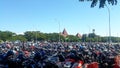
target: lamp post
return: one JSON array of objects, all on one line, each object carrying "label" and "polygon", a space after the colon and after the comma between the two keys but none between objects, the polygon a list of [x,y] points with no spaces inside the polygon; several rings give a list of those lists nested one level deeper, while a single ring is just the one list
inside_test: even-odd
[{"label": "lamp post", "polygon": [[58,22],[59,26],[59,43],[60,41],[60,22]]},{"label": "lamp post", "polygon": [[107,8],[109,15],[109,44],[111,44],[111,28],[110,17],[110,11],[109,7],[105,4],[105,5]]},{"label": "lamp post", "polygon": [[60,42],[60,23],[61,22],[57,21],[57,19],[54,20],[58,23],[59,28],[59,32],[58,35],[59,33],[59,38],[58,42]]},{"label": "lamp post", "polygon": [[36,31],[36,44],[37,42],[37,29]]}]

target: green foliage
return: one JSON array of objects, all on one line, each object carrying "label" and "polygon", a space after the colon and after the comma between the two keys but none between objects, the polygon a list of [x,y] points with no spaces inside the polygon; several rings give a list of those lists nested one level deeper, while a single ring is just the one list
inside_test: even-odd
[{"label": "green foliage", "polygon": [[0,31],[0,39],[4,41],[8,40],[9,39],[14,35],[16,34],[9,31]]},{"label": "green foliage", "polygon": [[26,37],[28,41],[31,41],[35,39],[34,35],[35,36],[34,34],[36,34],[31,31],[28,31],[24,33],[25,39]]},{"label": "green foliage", "polygon": [[[120,37],[111,37],[111,41],[114,42],[120,42]],[[109,42],[109,37],[102,37],[102,42]]]},{"label": "green foliage", "polygon": [[108,42],[108,37],[101,37],[103,43],[104,42]]},{"label": "green foliage", "polygon": [[98,2],[99,4],[99,8],[104,8],[105,5],[108,1],[108,4],[116,5],[117,4],[117,0],[78,0],[81,2],[85,1],[89,1],[92,2],[91,5],[91,7],[95,7],[97,4]]},{"label": "green foliage", "polygon": [[36,41],[37,39],[37,41],[46,40],[46,35],[45,34],[40,32],[41,31],[28,31],[24,33],[25,39],[26,37],[28,41],[34,41],[32,40]]},{"label": "green foliage", "polygon": [[49,41],[56,42],[60,41],[64,41],[65,38],[61,35],[58,34],[60,33],[50,33],[45,35],[47,35],[47,40]]},{"label": "green foliage", "polygon": [[23,36],[25,35],[15,35],[17,36],[13,36],[8,40],[13,41],[19,40],[22,41],[27,41],[27,39]]},{"label": "green foliage", "polygon": [[[109,37],[101,37],[97,35],[94,33],[90,33],[87,35],[88,34],[83,34],[82,38],[82,42],[108,42]],[[111,37],[111,41],[114,42],[119,42],[120,40],[120,38],[118,37]]]},{"label": "green foliage", "polygon": [[4,42],[2,41],[4,40],[0,40],[0,43]]},{"label": "green foliage", "polygon": [[[14,41],[18,40],[23,41],[45,41],[58,42],[58,41],[65,42],[80,42],[78,41],[87,42],[108,42],[109,37],[101,37],[95,34],[96,33],[83,34],[81,39],[73,35],[69,35],[66,37],[64,37],[58,33],[43,33],[39,31],[27,31],[23,34],[25,35],[18,35],[9,31],[0,31],[0,43],[3,41]],[[111,37],[111,41],[114,42],[120,42],[120,37]]]},{"label": "green foliage", "polygon": [[88,36],[90,38],[95,38],[96,37],[95,33],[89,33]]},{"label": "green foliage", "polygon": [[86,42],[88,37],[87,38],[87,34],[83,34],[82,37],[82,42]]},{"label": "green foliage", "polygon": [[80,38],[77,37],[73,35],[69,35],[66,37],[66,41],[71,42],[76,42],[80,41]]}]

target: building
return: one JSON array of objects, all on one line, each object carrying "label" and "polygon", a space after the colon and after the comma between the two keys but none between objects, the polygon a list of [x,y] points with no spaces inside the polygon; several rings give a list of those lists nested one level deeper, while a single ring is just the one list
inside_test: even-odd
[{"label": "building", "polygon": [[81,34],[77,33],[76,36],[80,38],[82,38]]},{"label": "building", "polygon": [[[63,37],[67,37],[68,35],[68,34],[65,28],[64,28],[63,32],[60,33]],[[78,33],[77,32],[76,37],[82,38],[82,35]]]},{"label": "building", "polygon": [[68,34],[65,28],[64,28],[63,32],[61,34],[62,36],[67,37],[68,35]]}]

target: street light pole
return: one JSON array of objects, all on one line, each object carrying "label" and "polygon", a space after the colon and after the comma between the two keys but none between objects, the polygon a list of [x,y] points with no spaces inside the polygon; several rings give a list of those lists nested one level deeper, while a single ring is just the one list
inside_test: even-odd
[{"label": "street light pole", "polygon": [[59,33],[59,37],[58,40],[59,38],[58,42],[60,42],[60,23],[61,22],[57,21],[57,19],[54,20],[58,23],[59,31],[58,35]]},{"label": "street light pole", "polygon": [[58,22],[59,24],[59,43],[60,41],[60,22]]},{"label": "street light pole", "polygon": [[37,29],[36,31],[36,44],[37,42]]},{"label": "street light pole", "polygon": [[106,8],[107,7],[109,15],[109,44],[111,44],[111,28],[110,17],[110,11],[109,7],[105,4]]}]

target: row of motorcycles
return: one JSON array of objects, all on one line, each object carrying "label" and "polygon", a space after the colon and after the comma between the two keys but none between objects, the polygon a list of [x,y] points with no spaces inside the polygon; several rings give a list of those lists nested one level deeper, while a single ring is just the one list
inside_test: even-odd
[{"label": "row of motorcycles", "polygon": [[32,56],[26,57],[25,56],[25,55],[21,50],[17,56],[16,56],[12,50],[10,50],[6,53],[1,53],[0,56],[0,68],[81,68],[83,63],[81,58],[80,58],[74,55],[76,54],[72,52],[69,52],[69,53],[66,57],[65,54],[61,52],[57,52],[57,51],[50,55],[50,53],[48,56],[46,52],[45,54],[45,51],[41,49],[42,50],[38,50],[32,54],[30,55]]},{"label": "row of motorcycles", "polygon": [[[24,51],[24,50],[22,50],[22,47],[20,47],[21,49],[18,50],[18,54],[16,55],[13,50],[17,50],[15,49],[11,49],[4,53],[3,51],[2,53],[0,48],[0,68],[83,68],[86,63],[91,64],[89,63],[95,62],[99,63],[99,68],[114,68],[111,66],[115,63],[114,60],[114,56],[118,55],[117,54],[116,52],[120,52],[119,51],[120,46],[117,45],[112,47],[108,46],[101,45],[97,46],[98,45],[93,46],[92,44],[81,46],[77,46],[79,47],[73,48],[60,45],[62,46],[57,45],[59,44],[53,45],[48,45],[47,43],[47,45],[35,47],[36,48],[32,50],[32,49],[26,47],[26,46],[23,48],[27,48],[27,49],[24,49],[31,53],[27,57]],[[6,48],[1,48],[4,49]],[[30,50],[26,50],[28,49],[29,49]]]}]

